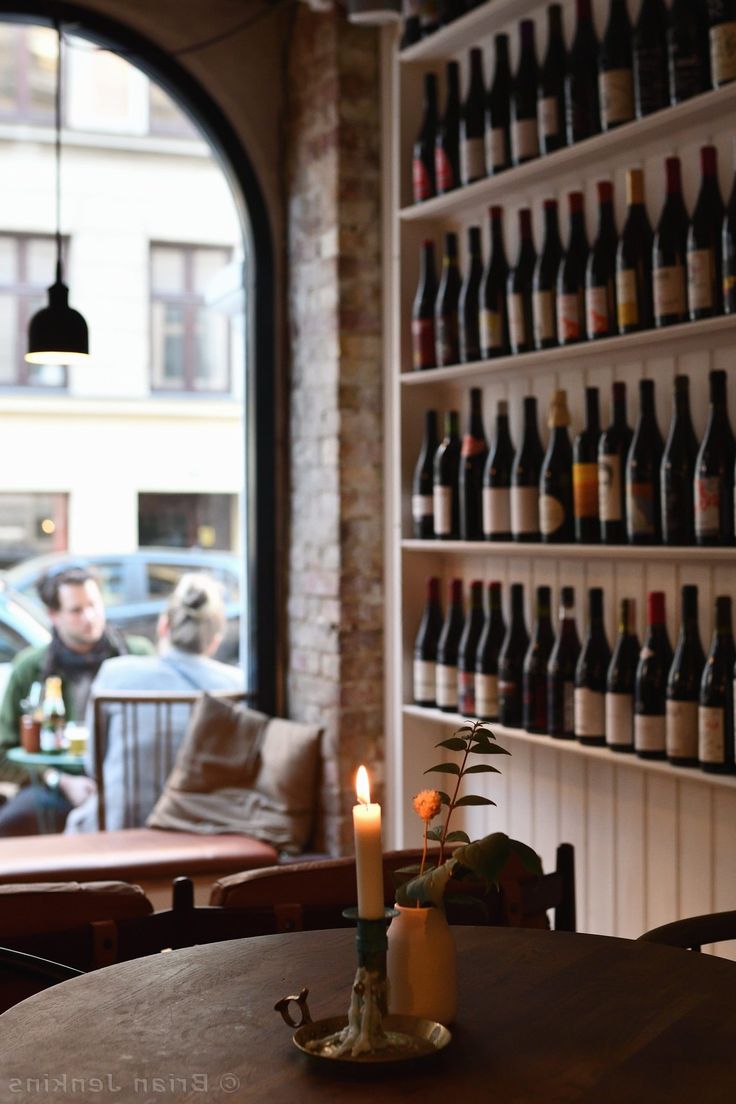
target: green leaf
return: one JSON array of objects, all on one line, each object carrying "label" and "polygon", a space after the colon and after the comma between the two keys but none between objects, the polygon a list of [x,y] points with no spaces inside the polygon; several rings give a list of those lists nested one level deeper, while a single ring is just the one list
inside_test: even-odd
[{"label": "green leaf", "polygon": [[461,736],[464,734],[472,735],[472,728],[469,726],[463,726],[455,731],[454,734],[456,736]]},{"label": "green leaf", "polygon": [[498,884],[498,877],[511,852],[511,841],[505,833],[497,832],[489,835],[480,840],[457,849],[453,856],[457,862],[479,876],[494,884]]},{"label": "green leaf", "polygon": [[510,842],[512,851],[517,854],[520,860],[527,870],[536,875],[541,876],[543,872],[541,860],[537,853],[527,845],[511,838]]},{"label": "green leaf", "polygon": [[427,839],[430,840],[439,842],[441,841],[443,828],[440,826],[435,826],[427,831]]},{"label": "green leaf", "polygon": [[458,829],[447,834],[445,841],[447,843],[452,843],[456,842],[469,843],[470,841],[469,837],[466,832]]},{"label": "green leaf", "polygon": [[449,749],[449,750],[464,751],[466,747],[466,744],[464,740],[456,737],[451,737],[436,744],[435,747],[443,747]]},{"label": "green leaf", "polygon": [[449,796],[445,791],[437,791],[440,797],[441,804],[449,806],[451,804],[451,800]]},{"label": "green leaf", "polygon": [[471,754],[486,755],[496,755],[500,754],[509,755],[510,753],[500,745],[496,744],[489,744],[471,749]]},{"label": "green leaf", "polygon": [[482,763],[480,764],[476,764],[465,768],[463,774],[474,774],[491,772],[500,773],[498,769],[488,764]]},{"label": "green leaf", "polygon": [[433,868],[422,875],[399,887],[396,898],[398,904],[409,906],[413,903],[417,902],[421,904],[433,904],[438,907],[442,907],[442,902],[446,886],[451,876],[455,861],[454,856],[439,867]]},{"label": "green leaf", "polygon": [[487,798],[476,795],[466,795],[455,802],[455,807],[470,806],[495,805],[497,803]]},{"label": "green leaf", "polygon": [[460,774],[460,767],[454,763],[440,763],[424,771],[424,774],[435,772],[449,774],[459,776]]}]

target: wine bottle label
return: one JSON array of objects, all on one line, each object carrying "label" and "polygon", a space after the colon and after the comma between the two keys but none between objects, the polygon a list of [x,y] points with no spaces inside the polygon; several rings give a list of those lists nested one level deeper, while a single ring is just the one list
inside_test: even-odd
[{"label": "wine bottle label", "polygon": [[485,152],[485,145],[483,136],[464,138],[461,143],[460,150],[461,180],[464,185],[482,178],[486,175]]},{"label": "wine bottle label", "polygon": [[413,361],[415,371],[434,366],[435,360],[435,328],[433,319],[414,319],[411,326]]},{"label": "wine bottle label", "polygon": [[510,489],[506,487],[484,487],[482,494],[483,520],[483,531],[485,536],[493,536],[501,534],[507,535],[511,533],[511,522]]},{"label": "wine bottle label", "polygon": [[551,138],[561,134],[561,123],[558,102],[555,96],[541,98],[538,102],[538,130],[541,135],[546,138]]},{"label": "wine bottle label", "polygon": [[640,483],[628,482],[626,488],[626,504],[629,534],[637,536],[652,536],[656,533],[655,514],[655,497],[653,484],[649,482]]},{"label": "wine bottle label", "polygon": [[513,120],[511,131],[513,156],[516,163],[530,159],[539,155],[539,148],[537,119]]},{"label": "wine bottle label", "polygon": [[605,736],[605,695],[601,692],[594,691],[588,688],[574,688],[574,732],[576,737],[600,737]]},{"label": "wine bottle label", "polygon": [[608,127],[634,119],[634,103],[633,78],[631,69],[614,69],[599,74],[599,84],[601,115],[605,127]]},{"label": "wine bottle label", "polygon": [[464,714],[469,715],[474,715],[476,710],[475,695],[475,672],[458,671],[458,697],[459,711]]},{"label": "wine bottle label", "polygon": [[698,759],[704,763],[721,764],[726,762],[725,731],[725,722],[724,709],[720,707],[705,706],[699,705],[698,710]]},{"label": "wine bottle label", "polygon": [[519,348],[529,344],[526,328],[523,296],[518,293],[511,293],[507,298],[510,339],[513,348]]},{"label": "wine bottle label", "polygon": [[575,690],[573,681],[567,681],[563,683],[563,728],[566,733],[574,733],[575,718],[574,707],[574,700]]},{"label": "wine bottle label", "polygon": [[432,194],[431,181],[429,173],[426,166],[420,157],[414,157],[412,163],[412,174],[413,196],[414,202],[419,202],[430,198]]},{"label": "wine bottle label", "polygon": [[606,739],[608,744],[617,747],[633,747],[634,736],[633,729],[633,695],[629,693],[621,693],[607,692],[605,696],[605,713]]},{"label": "wine bottle label", "polygon": [[720,532],[720,523],[722,482],[720,476],[696,476],[695,483],[695,531],[697,537],[717,537]]},{"label": "wine bottle label", "polygon": [[459,360],[458,345],[458,320],[456,314],[436,317],[435,325],[437,362],[440,367],[456,364]]},{"label": "wine bottle label", "polygon": [[413,668],[413,696],[415,702],[436,702],[436,662],[418,659],[414,659]]},{"label": "wine bottle label", "polygon": [[552,535],[565,523],[565,512],[564,507],[560,500],[553,496],[548,494],[542,494],[539,498],[539,509],[540,529],[542,534],[547,535]]},{"label": "wine bottle label", "polygon": [[475,437],[471,434],[465,434],[462,439],[461,450],[461,456],[467,458],[482,454],[486,447],[485,440]]},{"label": "wine bottle label", "polygon": [[587,287],[585,295],[587,334],[589,338],[602,334],[608,334],[610,327],[610,301],[609,288],[605,286]]},{"label": "wine bottle label", "polygon": [[710,49],[713,83],[717,87],[736,78],[736,21],[726,21],[710,28]]},{"label": "wine bottle label", "polygon": [[476,672],[475,677],[475,708],[477,716],[481,718],[496,718],[498,714],[498,675],[484,674]]},{"label": "wine bottle label", "polygon": [[557,323],[560,342],[568,342],[580,340],[583,335],[583,314],[581,296],[577,294],[562,294],[557,296]]},{"label": "wine bottle label", "polygon": [[687,250],[687,274],[688,302],[691,311],[700,310],[712,310],[714,306],[715,276],[715,261],[713,248]]},{"label": "wine bottle label", "polygon": [[684,701],[666,700],[666,749],[668,757],[684,759],[698,759],[698,703],[694,701]]},{"label": "wine bottle label", "polygon": [[434,530],[436,536],[450,536],[452,532],[452,516],[453,490],[450,486],[435,485],[433,489],[433,502]]},{"label": "wine bottle label", "polygon": [[504,345],[503,324],[503,318],[501,312],[491,310],[484,308],[480,313],[480,332],[481,348],[484,354],[489,354],[495,350],[502,349]]},{"label": "wine bottle label", "polygon": [[623,269],[616,272],[617,318],[620,329],[638,325],[639,319],[636,271],[632,269]]},{"label": "wine bottle label", "polygon": [[436,702],[438,707],[446,709],[458,709],[458,667],[437,663],[436,668]]},{"label": "wine bottle label", "polygon": [[618,522],[623,520],[622,514],[621,459],[618,454],[604,454],[598,458],[598,504],[600,520],[604,522]]},{"label": "wine bottle label", "polygon": [[433,518],[434,510],[434,500],[432,495],[413,494],[411,500],[413,521],[418,523],[422,521],[426,518]]},{"label": "wine bottle label", "polygon": [[653,286],[655,318],[659,320],[668,316],[685,316],[687,307],[686,300],[685,275],[681,264],[672,266],[662,266],[655,268],[653,275]]},{"label": "wine bottle label", "polygon": [[435,146],[435,169],[436,185],[438,193],[442,194],[451,190],[459,183],[455,180],[452,165],[444,149],[440,146]]},{"label": "wine bottle label", "polygon": [[537,487],[511,487],[511,530],[513,535],[532,534],[539,532],[539,493]]},{"label": "wine bottle label", "polygon": [[485,135],[486,155],[486,164],[489,174],[507,167],[507,142],[505,128],[488,128]]},{"label": "wine bottle label", "polygon": [[598,463],[573,463],[573,485],[574,513],[576,518],[596,518],[598,514]]},{"label": "wine bottle label", "polygon": [[666,748],[666,719],[665,714],[646,715],[636,713],[634,717],[634,745],[636,751],[655,752],[664,752]]},{"label": "wine bottle label", "polygon": [[535,343],[539,348],[544,341],[555,340],[554,309],[554,296],[551,290],[533,291],[533,319]]}]

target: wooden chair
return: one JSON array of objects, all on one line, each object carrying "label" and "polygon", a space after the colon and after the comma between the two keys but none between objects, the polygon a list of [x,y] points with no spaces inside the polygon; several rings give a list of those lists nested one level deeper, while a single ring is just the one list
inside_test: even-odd
[{"label": "wooden chair", "polygon": [[702,945],[736,939],[736,911],[726,911],[686,918],[651,929],[640,936],[639,940],[692,950],[700,952]]}]

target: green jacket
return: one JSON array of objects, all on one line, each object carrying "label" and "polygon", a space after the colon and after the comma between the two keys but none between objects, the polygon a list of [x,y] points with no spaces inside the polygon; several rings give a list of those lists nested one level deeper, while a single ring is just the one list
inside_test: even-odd
[{"label": "green jacket", "polygon": [[[28,780],[27,771],[7,760],[7,751],[20,743],[19,724],[22,711],[21,702],[27,698],[32,684],[41,681],[48,645],[26,648],[15,657],[0,709],[0,780],[23,783]],[[139,636],[125,636],[125,643],[131,655],[149,655],[155,652],[154,645],[146,638]],[[62,679],[62,691],[68,720],[84,720],[74,716],[72,696],[66,682]]]}]

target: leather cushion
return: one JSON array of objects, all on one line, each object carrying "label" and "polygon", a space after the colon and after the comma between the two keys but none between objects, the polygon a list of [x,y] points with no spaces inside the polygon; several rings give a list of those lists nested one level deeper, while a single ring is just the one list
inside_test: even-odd
[{"label": "leather cushion", "polygon": [[7,884],[0,886],[0,939],[6,941],[16,936],[55,931],[101,920],[116,920],[141,917],[153,913],[153,906],[139,886],[117,881],[97,881],[84,883],[75,882]]}]

